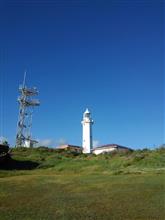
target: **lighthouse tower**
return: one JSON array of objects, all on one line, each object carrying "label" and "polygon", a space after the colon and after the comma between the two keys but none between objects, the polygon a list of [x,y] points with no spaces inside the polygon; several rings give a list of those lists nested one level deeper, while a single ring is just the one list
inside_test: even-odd
[{"label": "lighthouse tower", "polygon": [[83,153],[90,153],[92,148],[92,141],[93,143],[92,136],[92,126],[94,122],[93,121],[91,117],[91,114],[87,108],[83,115],[83,119],[81,123],[82,123],[82,131],[83,129],[82,134],[83,132],[82,137],[82,141]]}]

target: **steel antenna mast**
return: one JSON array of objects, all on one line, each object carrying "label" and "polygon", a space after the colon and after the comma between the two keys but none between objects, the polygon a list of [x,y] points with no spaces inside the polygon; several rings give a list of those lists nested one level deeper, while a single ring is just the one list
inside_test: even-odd
[{"label": "steel antenna mast", "polygon": [[24,74],[23,84],[19,86],[19,88],[20,96],[18,97],[19,107],[19,113],[17,127],[16,143],[16,147],[33,147],[34,143],[38,143],[36,142],[38,141],[32,140],[31,133],[32,123],[32,119],[33,107],[41,105],[38,99],[33,99],[32,96],[34,96],[38,95],[38,91],[36,87],[28,88],[26,85],[26,70]]}]

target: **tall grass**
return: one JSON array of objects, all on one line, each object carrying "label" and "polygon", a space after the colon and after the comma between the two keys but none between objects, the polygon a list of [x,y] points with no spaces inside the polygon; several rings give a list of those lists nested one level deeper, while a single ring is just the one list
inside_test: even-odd
[{"label": "tall grass", "polygon": [[96,156],[91,154],[87,155],[81,154],[76,154],[78,153],[62,150],[57,150],[43,147],[41,148],[14,148],[11,153],[12,159],[19,161],[29,161],[39,163],[35,168],[41,169],[53,168],[54,170],[71,172],[72,171],[77,172],[90,171],[98,171],[111,172],[119,170],[131,170],[136,169],[134,170],[141,169],[163,169],[165,166],[165,149],[163,148],[152,150],[146,150],[148,149],[133,151],[135,152],[117,153],[115,152],[111,154],[105,154]]}]

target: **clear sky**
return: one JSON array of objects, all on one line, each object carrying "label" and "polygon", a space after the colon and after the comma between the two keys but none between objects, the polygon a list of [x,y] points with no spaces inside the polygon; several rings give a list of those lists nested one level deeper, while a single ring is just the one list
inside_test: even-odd
[{"label": "clear sky", "polygon": [[93,132],[95,144],[102,144],[115,143],[134,148],[151,147],[157,146],[163,143],[164,103],[163,53],[164,47],[163,30],[164,26],[163,15],[164,11],[163,0],[71,0],[28,0],[0,0],[0,42],[1,46],[0,55],[0,71],[1,119],[1,136],[6,136],[10,144],[14,144],[18,114],[18,86],[22,83],[24,71],[27,70],[27,86],[37,86],[40,92],[39,97],[42,106],[36,108],[34,112],[32,133],[34,138],[39,139],[42,144],[47,143],[52,147],[64,142],[81,146],[81,136],[82,130],[81,125],[82,115],[87,106],[90,110],[94,119]]}]

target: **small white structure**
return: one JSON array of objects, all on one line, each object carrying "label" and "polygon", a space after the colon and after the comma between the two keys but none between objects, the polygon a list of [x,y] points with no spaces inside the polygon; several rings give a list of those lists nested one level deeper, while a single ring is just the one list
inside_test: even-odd
[{"label": "small white structure", "polygon": [[122,146],[121,146],[117,144],[106,144],[108,145],[99,146],[101,147],[94,148],[92,152],[97,155],[100,154],[110,153],[115,152],[125,152],[132,151],[132,149]]},{"label": "small white structure", "polygon": [[24,141],[24,147],[30,148],[32,143],[31,144],[31,140],[27,139]]},{"label": "small white structure", "polygon": [[91,114],[87,108],[83,115],[83,119],[81,123],[82,123],[82,143],[83,153],[91,153],[93,139],[92,141],[92,126],[94,122],[93,121],[91,117]]},{"label": "small white structure", "polygon": [[25,139],[23,147],[31,148],[34,147],[35,144],[38,143],[37,141],[29,139]]}]

